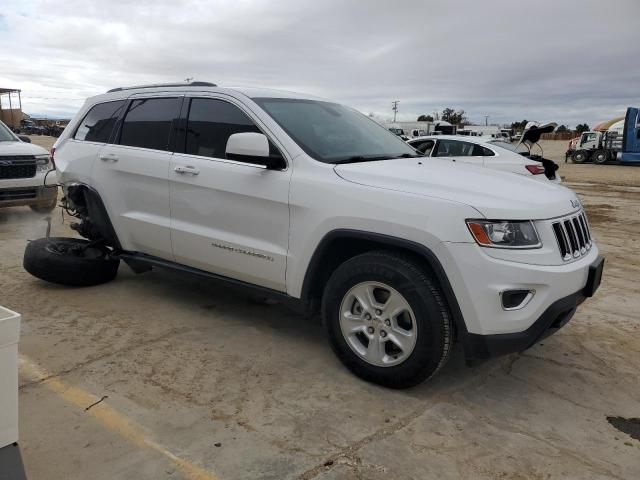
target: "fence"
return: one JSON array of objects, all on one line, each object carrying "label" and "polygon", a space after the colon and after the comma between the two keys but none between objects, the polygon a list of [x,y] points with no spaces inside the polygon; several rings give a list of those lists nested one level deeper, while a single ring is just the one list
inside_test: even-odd
[{"label": "fence", "polygon": [[570,140],[579,136],[579,134],[575,132],[554,132],[552,133],[547,133],[543,134],[541,138],[544,140]]}]

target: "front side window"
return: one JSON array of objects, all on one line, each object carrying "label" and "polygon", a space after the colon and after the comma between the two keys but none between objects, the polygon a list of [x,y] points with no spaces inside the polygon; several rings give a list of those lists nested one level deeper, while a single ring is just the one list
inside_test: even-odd
[{"label": "front side window", "polygon": [[178,98],[150,98],[133,100],[123,121],[120,144],[125,145],[160,150],[167,150],[172,123],[178,114]]},{"label": "front side window", "polygon": [[327,163],[342,163],[347,162],[389,159],[405,156],[412,157],[418,155],[407,143],[378,123],[356,111],[339,104],[321,101],[283,98],[253,98],[306,153],[317,160]]},{"label": "front side window", "polygon": [[18,140],[13,134],[9,128],[2,122],[0,120],[0,141],[18,141]]},{"label": "front side window", "polygon": [[193,98],[191,102],[188,116],[185,152],[189,154],[217,158],[225,158],[226,146],[229,136],[236,133],[249,132],[261,133],[255,124],[237,106],[222,100],[213,99]]},{"label": "front side window", "polygon": [[427,140],[423,141],[420,141],[412,143],[412,146],[422,153],[426,156],[429,156],[434,145],[434,141],[432,140]]},{"label": "front side window", "polygon": [[125,100],[120,100],[98,104],[92,107],[83,119],[75,133],[74,139],[84,141],[90,141],[104,143],[108,142],[116,122],[125,104]]}]

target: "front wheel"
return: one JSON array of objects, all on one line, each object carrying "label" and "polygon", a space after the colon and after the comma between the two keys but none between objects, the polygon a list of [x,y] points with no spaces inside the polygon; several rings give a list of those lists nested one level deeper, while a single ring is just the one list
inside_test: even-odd
[{"label": "front wheel", "polygon": [[393,388],[406,388],[417,384],[433,376],[445,363],[448,358],[452,342],[452,328],[450,315],[443,296],[434,280],[428,272],[417,266],[411,257],[400,254],[381,251],[367,253],[354,257],[339,266],[328,281],[323,298],[323,317],[332,348],[341,361],[355,374],[366,380]]}]

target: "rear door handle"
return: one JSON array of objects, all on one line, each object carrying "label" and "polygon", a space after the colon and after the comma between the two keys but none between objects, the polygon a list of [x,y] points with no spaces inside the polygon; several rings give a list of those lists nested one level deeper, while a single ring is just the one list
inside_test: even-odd
[{"label": "rear door handle", "polygon": [[108,153],[106,154],[100,154],[100,157],[99,155],[100,160],[105,161],[117,162],[119,159],[119,158],[116,154],[112,153]]},{"label": "rear door handle", "polygon": [[180,173],[182,174],[186,173],[194,175],[198,175],[199,171],[196,167],[187,165],[183,166],[184,165],[179,165],[173,168],[176,173]]}]

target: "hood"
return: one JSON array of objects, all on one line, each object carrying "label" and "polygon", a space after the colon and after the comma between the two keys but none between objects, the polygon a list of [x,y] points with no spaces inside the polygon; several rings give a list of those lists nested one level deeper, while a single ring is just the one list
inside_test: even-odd
[{"label": "hood", "polygon": [[447,160],[411,158],[337,165],[334,171],[343,179],[351,182],[376,188],[405,192],[426,197],[438,198],[465,204],[474,208],[488,219],[525,220],[547,219],[567,214],[577,210],[571,203],[579,201],[571,190],[551,182],[543,182],[519,175]]},{"label": "hood", "polygon": [[0,144],[0,156],[19,155],[41,155],[50,153],[43,148],[37,145],[32,144],[20,141],[2,141]]}]

